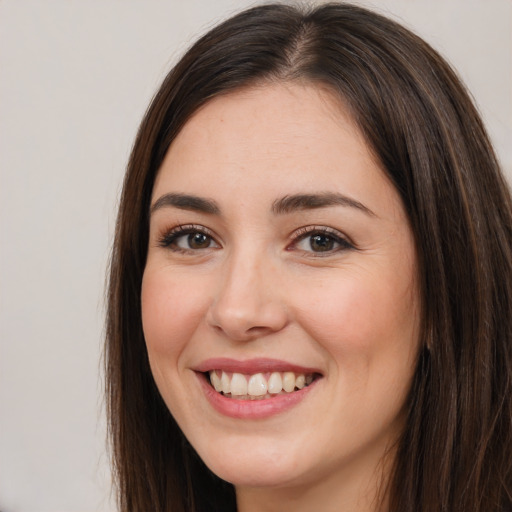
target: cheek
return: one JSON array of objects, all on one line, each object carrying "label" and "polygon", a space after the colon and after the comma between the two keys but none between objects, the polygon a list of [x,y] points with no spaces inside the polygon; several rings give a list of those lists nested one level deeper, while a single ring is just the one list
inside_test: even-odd
[{"label": "cheek", "polygon": [[377,358],[383,362],[387,357],[391,360],[411,362],[406,356],[415,352],[417,344],[419,319],[416,294],[409,280],[405,281],[399,276],[380,274],[377,279],[373,275],[360,272],[338,280],[334,279],[325,280],[302,294],[297,290],[295,294],[301,301],[301,313],[310,335],[324,346],[326,350],[345,365],[371,365]]},{"label": "cheek", "polygon": [[328,378],[333,384],[335,396],[330,403],[330,416],[333,421],[333,430],[341,425],[357,439],[366,432],[370,438],[380,429],[386,429],[400,419],[412,380],[418,344],[418,329],[419,321],[415,291],[407,284],[395,279],[384,279],[380,282],[360,275],[338,281],[332,280],[319,287],[313,292],[302,296],[303,324],[311,337],[317,341],[328,354],[332,365],[328,373]]},{"label": "cheek", "polygon": [[205,307],[203,305],[204,299],[195,291],[195,287],[181,282],[174,275],[172,279],[163,272],[149,270],[144,273],[141,294],[142,321],[144,334],[150,358],[154,363],[155,356],[176,356],[182,351],[202,320]]}]

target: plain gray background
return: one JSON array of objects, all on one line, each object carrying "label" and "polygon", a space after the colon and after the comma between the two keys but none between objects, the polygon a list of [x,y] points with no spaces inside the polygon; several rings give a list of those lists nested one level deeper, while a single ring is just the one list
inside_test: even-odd
[{"label": "plain gray background", "polygon": [[[109,496],[110,483],[106,452],[100,364],[104,308],[104,278],[114,224],[116,204],[125,165],[137,127],[150,98],[166,72],[191,41],[215,22],[253,2],[229,0],[0,0],[0,509],[4,512],[84,512],[116,510]],[[485,119],[507,174],[512,177],[512,0],[377,0],[359,2],[399,19],[424,37],[453,63],[473,93]]]}]

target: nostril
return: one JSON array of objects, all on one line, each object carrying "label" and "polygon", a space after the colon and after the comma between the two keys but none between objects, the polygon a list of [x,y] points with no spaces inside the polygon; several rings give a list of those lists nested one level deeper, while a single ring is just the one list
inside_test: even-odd
[{"label": "nostril", "polygon": [[206,315],[207,323],[217,331],[221,331],[229,338],[236,340],[244,341],[264,336],[282,329],[287,323],[287,316],[283,301],[276,293],[276,288],[269,283],[263,282],[263,277],[255,274],[249,269],[244,272],[239,267],[228,275],[213,297]]},{"label": "nostril", "polygon": [[284,310],[275,312],[262,310],[260,311],[239,310],[236,312],[213,312],[207,316],[207,323],[217,332],[221,332],[227,337],[236,341],[249,341],[256,338],[260,338],[282,330],[286,326],[288,322],[287,316]]}]

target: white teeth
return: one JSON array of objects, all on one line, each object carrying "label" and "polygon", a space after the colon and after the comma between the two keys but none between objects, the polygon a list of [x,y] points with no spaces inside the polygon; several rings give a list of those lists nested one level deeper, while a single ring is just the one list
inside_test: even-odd
[{"label": "white teeth", "polygon": [[277,372],[273,372],[270,376],[269,380],[268,381],[268,392],[271,394],[277,394],[281,392],[282,390],[282,379],[281,374]]},{"label": "white teeth", "polygon": [[235,396],[246,395],[248,394],[248,387],[246,378],[244,375],[237,373],[233,373],[231,381],[231,394]]},{"label": "white teeth", "polygon": [[247,394],[254,396],[264,396],[267,392],[267,382],[263,374],[259,373],[258,374],[252,375],[249,380],[247,388]]},{"label": "white teeth", "polygon": [[222,390],[222,385],[220,377],[218,376],[216,371],[211,371],[210,374],[210,379],[212,384],[214,388],[217,392],[221,392]]},{"label": "white teeth", "polygon": [[282,379],[283,383],[283,389],[287,392],[291,392],[294,390],[295,386],[295,380],[296,382],[295,374],[292,372],[284,372],[283,375]]},{"label": "white teeth", "polygon": [[219,370],[211,370],[209,373],[211,384],[216,391],[225,395],[230,395],[241,399],[258,398],[270,398],[271,395],[276,395],[284,393],[290,393],[296,390],[300,390],[312,383],[314,379],[313,374],[295,374],[295,372],[273,372],[269,374],[258,373],[251,375],[247,375],[239,373],[230,373]]},{"label": "white teeth", "polygon": [[222,393],[226,394],[231,393],[231,381],[228,375],[224,372],[222,372],[221,377],[221,379]]},{"label": "white teeth", "polygon": [[306,380],[305,375],[301,374],[302,375],[298,375],[295,381],[295,388],[296,386],[299,390],[304,388],[306,383]]}]

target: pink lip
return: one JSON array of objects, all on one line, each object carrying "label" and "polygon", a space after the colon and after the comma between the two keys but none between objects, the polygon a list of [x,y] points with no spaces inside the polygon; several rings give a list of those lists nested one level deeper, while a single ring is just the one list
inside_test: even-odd
[{"label": "pink lip", "polygon": [[287,394],[278,395],[272,398],[255,400],[242,400],[229,398],[215,391],[208,381],[205,373],[211,370],[221,369],[228,372],[235,372],[245,374],[249,374],[279,371],[293,371],[297,373],[312,374],[317,374],[321,373],[316,369],[295,365],[282,361],[270,359],[256,359],[241,361],[225,358],[215,358],[204,361],[194,369],[204,394],[211,405],[216,411],[226,416],[238,419],[263,419],[286,411],[302,402],[315,387],[319,379],[314,380],[310,385],[300,390]]},{"label": "pink lip", "polygon": [[202,362],[198,366],[193,368],[195,371],[204,373],[213,370],[223,370],[229,372],[233,372],[245,374],[250,374],[270,372],[279,372],[292,371],[296,373],[311,374],[322,374],[319,370],[315,368],[301,366],[280,360],[264,358],[251,359],[243,361],[227,358],[212,358]]}]

